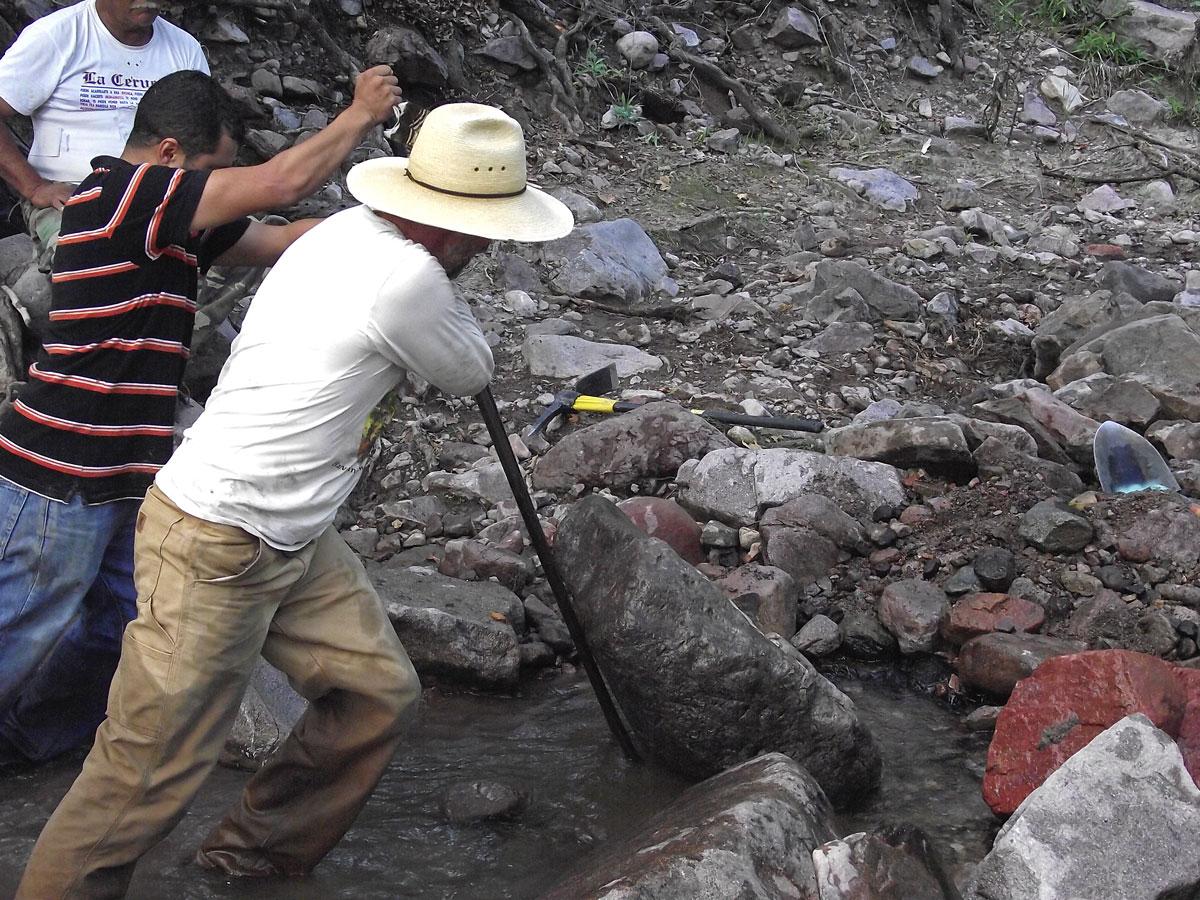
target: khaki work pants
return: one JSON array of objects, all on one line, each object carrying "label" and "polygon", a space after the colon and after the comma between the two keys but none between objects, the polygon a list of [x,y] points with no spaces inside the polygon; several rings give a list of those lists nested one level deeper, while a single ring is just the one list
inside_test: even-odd
[{"label": "khaki work pants", "polygon": [[285,673],[310,706],[284,744],[247,783],[242,801],[203,842],[197,861],[236,874],[305,874],[332,848],[350,826],[389,763],[399,741],[401,712],[419,695],[419,681],[358,559],[331,527],[302,550],[282,553],[238,528],[213,524],[184,513],[152,487],[137,518],[135,561],[138,616],[127,628],[104,722],[79,776],[39,836],[16,896],[25,900],[123,896],[138,860],[176,825],[216,762],[259,654]]}]

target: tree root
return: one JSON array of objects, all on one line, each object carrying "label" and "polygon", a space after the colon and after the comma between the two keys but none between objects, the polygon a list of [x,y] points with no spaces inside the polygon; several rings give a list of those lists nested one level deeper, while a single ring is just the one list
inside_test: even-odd
[{"label": "tree root", "polygon": [[552,92],[551,109],[563,124],[570,136],[578,136],[585,128],[579,111],[573,84],[567,72],[564,82],[563,73],[566,69],[565,63],[548,50],[537,44],[533,39],[527,24],[518,14],[510,12],[508,16],[518,30],[523,45],[536,61]]},{"label": "tree root", "polygon": [[780,124],[760,108],[743,81],[732,77],[711,60],[683,49],[678,38],[662,20],[652,16],[649,21],[652,26],[665,36],[670,44],[670,53],[674,58],[691,66],[698,77],[717,87],[731,92],[764,134],[790,147],[797,146],[800,137],[791,129]]}]

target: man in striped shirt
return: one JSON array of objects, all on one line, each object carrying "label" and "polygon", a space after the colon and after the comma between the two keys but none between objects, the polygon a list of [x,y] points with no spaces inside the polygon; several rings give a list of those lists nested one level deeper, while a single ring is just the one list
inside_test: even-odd
[{"label": "man in striped shirt", "polygon": [[271,227],[244,218],[252,213],[291,205],[319,188],[372,127],[387,119],[399,95],[389,68],[377,67],[359,76],[353,103],[326,130],[258,167],[231,168],[241,131],[229,97],[208,75],[194,71],[171,74],[150,87],[139,104],[131,136],[121,158],[101,157],[67,203],[52,275],[51,333],[11,411],[0,418],[0,764],[49,758],[89,738],[102,718],[124,626],[136,614],[132,550],[136,511],[150,483],[171,454],[176,400],[187,359],[196,306],[198,273],[215,261],[230,265],[269,265],[318,220]]}]

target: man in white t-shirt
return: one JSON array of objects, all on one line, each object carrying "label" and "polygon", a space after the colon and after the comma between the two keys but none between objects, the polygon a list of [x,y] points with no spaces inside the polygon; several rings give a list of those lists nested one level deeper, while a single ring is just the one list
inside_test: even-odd
[{"label": "man in white t-shirt", "polygon": [[430,111],[407,159],[375,158],[351,169],[347,186],[362,205],[333,216],[292,244],[263,282],[205,411],[151,487],[137,519],[135,553],[138,616],[126,629],[105,720],[81,773],[47,824],[33,852],[16,897],[121,896],[137,862],[179,819],[216,762],[259,654],[282,671],[311,704],[286,741],[248,782],[241,802],[202,844],[197,862],[236,875],[303,875],[312,869],[352,823],[399,745],[401,712],[419,695],[418,679],[358,558],[332,526],[336,511],[355,487],[376,426],[371,412],[410,370],[449,394],[474,395],[489,383],[494,363],[485,336],[450,281],[493,240],[545,241],[567,235],[574,221],[564,204],[526,184],[526,154],[520,125],[499,110],[475,104],[452,104]]},{"label": "man in white t-shirt", "polygon": [[[42,272],[49,272],[61,220],[61,209],[78,183],[91,172],[90,160],[100,155],[119,155],[128,138],[136,107],[146,89],[160,78],[178,70],[210,71],[199,43],[186,32],[160,18],[154,0],[83,0],[28,24],[0,60],[0,175],[24,200],[22,207]],[[2,121],[18,113],[33,118],[34,139],[27,159],[19,150]]]}]

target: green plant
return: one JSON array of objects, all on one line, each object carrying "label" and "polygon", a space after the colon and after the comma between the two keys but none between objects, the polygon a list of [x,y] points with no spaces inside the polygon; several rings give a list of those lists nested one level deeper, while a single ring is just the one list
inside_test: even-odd
[{"label": "green plant", "polygon": [[1074,0],[1039,0],[1035,15],[1043,21],[1054,24],[1063,24],[1075,21],[1079,15],[1079,11]]},{"label": "green plant", "polygon": [[1106,62],[1118,65],[1134,65],[1144,62],[1146,58],[1142,51],[1120,38],[1115,33],[1098,28],[1091,28],[1077,39],[1073,50],[1080,58]]},{"label": "green plant", "polygon": [[584,59],[576,68],[575,73],[578,76],[586,75],[598,80],[604,79],[614,74],[615,70],[609,66],[606,60],[596,51],[595,47],[590,46]]},{"label": "green plant", "polygon": [[613,115],[619,124],[634,124],[640,117],[640,111],[631,98],[627,94],[622,94],[612,103],[611,110]]},{"label": "green plant", "polygon": [[1168,110],[1168,121],[1177,124],[1195,127],[1200,126],[1200,100],[1195,100],[1190,107],[1178,97],[1172,96],[1166,99]]},{"label": "green plant", "polygon": [[1026,16],[1024,10],[1020,6],[1017,0],[995,0],[992,12],[992,19],[997,29],[1001,31],[1022,31],[1026,25]]},{"label": "green plant", "polygon": [[660,143],[660,134],[656,131],[644,133],[638,138],[641,142],[648,145],[657,147]]}]

